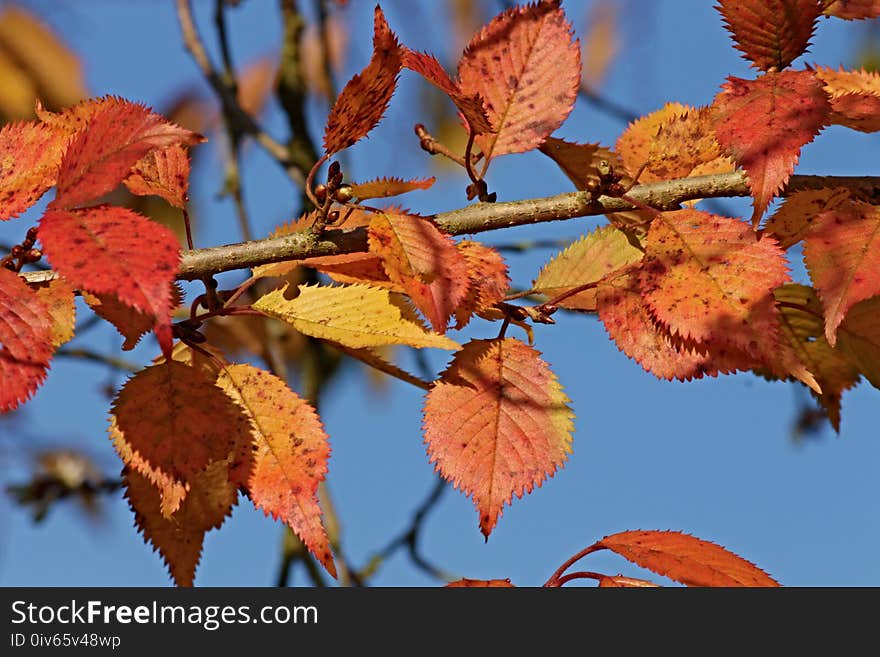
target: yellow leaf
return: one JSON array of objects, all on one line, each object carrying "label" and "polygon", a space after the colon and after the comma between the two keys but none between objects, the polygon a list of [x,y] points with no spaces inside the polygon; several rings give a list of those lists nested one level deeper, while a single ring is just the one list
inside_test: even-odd
[{"label": "yellow leaf", "polygon": [[360,285],[329,287],[301,285],[297,298],[290,300],[286,295],[289,286],[271,292],[252,304],[254,308],[292,325],[302,333],[318,338],[333,341],[352,348],[371,347],[390,344],[403,344],[419,348],[428,347],[456,350],[461,347],[455,341],[426,329],[413,310],[409,307],[401,296],[381,289]]}]

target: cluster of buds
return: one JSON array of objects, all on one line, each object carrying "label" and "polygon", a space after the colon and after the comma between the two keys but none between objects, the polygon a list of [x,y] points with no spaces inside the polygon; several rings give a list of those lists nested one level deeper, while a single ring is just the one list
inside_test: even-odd
[{"label": "cluster of buds", "polygon": [[333,203],[346,204],[351,202],[354,197],[352,185],[343,183],[343,175],[339,163],[335,161],[329,166],[326,183],[319,184],[312,190],[320,208],[325,212],[326,224],[335,224],[339,221],[340,215],[339,211],[328,211]]},{"label": "cluster of buds", "polygon": [[34,246],[37,239],[37,227],[31,227],[27,232],[25,239],[22,243],[12,247],[9,254],[0,259],[0,266],[13,271],[18,272],[22,269],[24,265],[33,263],[39,261],[42,257],[42,251]]},{"label": "cluster of buds", "polygon": [[603,159],[596,166],[595,172],[599,180],[591,179],[586,182],[585,189],[595,197],[602,195],[613,197],[618,197],[622,196],[628,192],[631,186],[626,186],[621,182],[626,176],[624,174],[616,172],[611,163]]}]

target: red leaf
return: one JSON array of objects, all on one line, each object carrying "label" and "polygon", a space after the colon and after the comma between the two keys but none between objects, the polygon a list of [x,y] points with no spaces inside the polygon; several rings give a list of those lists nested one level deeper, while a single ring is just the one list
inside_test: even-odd
[{"label": "red leaf", "polygon": [[843,320],[848,310],[857,303],[880,293],[880,207],[857,201],[848,201],[817,217],[804,242],[804,259],[812,280],[825,309],[825,336],[831,346],[835,346],[837,328]]},{"label": "red leaf", "polygon": [[345,86],[330,111],[324,132],[324,148],[327,155],[332,155],[352,145],[367,135],[381,120],[388,106],[395,89],[402,62],[402,51],[396,37],[388,25],[381,8],[377,5],[374,16],[373,54],[370,63],[361,73],[354,76]]},{"label": "red leaf", "polygon": [[446,588],[513,588],[514,586],[509,579],[478,580],[464,578],[450,583],[446,585]]},{"label": "red leaf", "polygon": [[607,536],[597,543],[597,547],[611,550],[637,565],[690,586],[721,586],[776,587],[778,583],[757,566],[720,546],[679,532],[634,530]]},{"label": "red leaf", "polygon": [[461,91],[466,94],[477,94],[482,98],[493,131],[476,137],[484,156],[486,164],[494,157],[505,154],[523,152],[536,148],[564,122],[573,108],[580,85],[581,66],[579,44],[572,37],[572,28],[557,0],[546,0],[541,2],[513,8],[498,15],[472,39],[460,60],[458,69]]},{"label": "red leaf", "polygon": [[830,123],[841,125],[864,132],[874,132],[880,130],[880,76],[876,72],[835,70],[828,68],[817,67],[815,73],[824,84],[824,90],[829,94],[832,109]]},{"label": "red leaf", "polygon": [[821,83],[811,71],[785,71],[777,73],[767,73],[753,81],[730,77],[714,102],[716,136],[727,154],[746,170],[754,202],[753,224],[756,224],[772,199],[786,183],[798,160],[801,147],[810,142],[828,122],[831,106]]},{"label": "red leaf", "polygon": [[847,20],[862,19],[866,19],[880,17],[880,0],[832,0],[826,7],[824,11],[826,15],[842,18]]},{"label": "red leaf", "polygon": [[16,273],[0,267],[0,348],[0,412],[4,413],[13,409],[31,397],[45,378],[53,350],[52,326],[48,308]]},{"label": "red leaf", "polygon": [[85,128],[73,137],[63,157],[57,183],[56,199],[52,202],[54,208],[69,209],[99,198],[121,184],[134,165],[154,149],[164,149],[175,144],[191,145],[204,140],[201,136],[169,122],[143,105],[113,99],[114,102],[106,102],[87,122]]},{"label": "red leaf", "polygon": [[164,352],[169,353],[171,345],[172,284],[175,279],[180,257],[178,241],[172,231],[128,209],[112,206],[98,206],[71,211],[48,210],[40,220],[38,235],[47,257],[52,264],[73,286],[97,294],[111,294],[127,305],[154,318],[154,326]]},{"label": "red leaf", "polygon": [[429,220],[416,216],[389,212],[374,215],[368,230],[370,252],[380,257],[391,281],[402,286],[418,309],[424,313],[436,332],[445,333],[448,320],[468,293],[468,279],[467,264],[451,238],[441,232]]},{"label": "red leaf", "polygon": [[569,401],[551,370],[537,351],[514,338],[474,340],[465,345],[426,397],[423,426],[430,459],[442,476],[473,499],[479,513],[481,531],[488,538],[505,504],[530,492],[563,465],[571,448],[573,414],[567,405]]},{"label": "red leaf", "polygon": [[190,170],[190,159],[186,150],[180,144],[175,144],[165,149],[151,152],[133,166],[132,171],[124,181],[125,186],[135,195],[153,195],[160,196],[173,206],[183,209],[187,205]]},{"label": "red leaf", "polygon": [[822,3],[817,0],[721,0],[718,8],[724,20],[725,27],[731,32],[739,50],[744,54],[744,58],[752,62],[754,67],[766,71],[772,68],[782,70],[805,51],[814,32],[817,20],[822,11]]},{"label": "red leaf", "polygon": [[33,205],[55,182],[66,140],[47,127],[34,122],[5,124],[0,132],[0,219],[6,220],[17,216]]}]

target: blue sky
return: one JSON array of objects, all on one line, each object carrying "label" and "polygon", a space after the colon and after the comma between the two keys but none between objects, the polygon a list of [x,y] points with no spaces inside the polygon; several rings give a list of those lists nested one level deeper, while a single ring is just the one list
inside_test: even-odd
[{"label": "blue sky", "polygon": [[[564,385],[576,414],[573,454],[564,469],[529,496],[507,508],[487,544],[483,541],[472,502],[456,491],[448,490],[425,526],[423,553],[447,571],[472,578],[509,577],[519,585],[540,585],[566,557],[605,535],[628,529],[678,529],[721,544],[762,566],[785,585],[880,585],[880,566],[876,559],[880,522],[871,509],[880,492],[880,443],[875,439],[878,393],[865,382],[843,396],[843,429],[838,437],[829,429],[806,441],[792,442],[790,428],[805,392],[744,374],[683,384],[658,381],[618,351],[596,318],[560,316],[556,326],[536,328],[536,345]],[[391,380],[383,392],[372,389],[361,371],[353,368],[330,388],[321,412],[332,442],[329,482],[342,525],[345,554],[358,566],[402,529],[434,483],[420,434],[422,392]],[[727,75],[752,77],[709,2],[694,0],[628,1],[622,51],[610,71],[602,93],[644,114],[674,100],[695,105],[709,104]],[[122,499],[106,499],[100,522],[89,520],[72,503],[57,504],[40,525],[4,496],[0,502],[0,585],[169,585],[164,566],[132,528],[132,514]],[[33,3],[83,59],[91,93],[116,94],[161,108],[184,89],[204,87],[182,47],[171,1],[123,2],[84,0],[63,7],[45,0]],[[101,388],[124,380],[93,364],[57,360],[47,382],[15,422],[0,432],[0,476],[3,484],[27,479],[30,454],[42,447],[64,444],[85,450],[112,476],[121,466],[105,434],[109,402]],[[208,534],[196,582],[201,585],[271,585],[278,567],[282,527],[242,500],[223,529]],[[422,82],[406,73],[385,123],[349,155],[351,179],[379,175],[432,175],[437,171],[411,135],[412,124],[429,121],[413,98]],[[797,172],[876,176],[877,137],[831,127],[805,148]],[[246,166],[245,193],[257,236],[295,215],[297,192],[258,149],[250,147]],[[488,179],[503,201],[569,191],[570,183],[541,155],[504,156],[493,164]],[[199,246],[239,240],[230,201],[217,199],[222,164],[215,144],[210,144],[193,188],[200,221]],[[251,0],[230,13],[235,59],[244,63],[276,50],[281,33],[274,2]],[[442,2],[383,0],[382,5],[404,44],[442,53]],[[806,62],[850,66],[864,26],[823,20]],[[624,125],[580,102],[558,135],[612,145]],[[464,206],[464,177],[442,170],[440,182],[429,192],[404,198],[412,208],[427,213]],[[352,0],[346,14],[353,33],[344,79],[368,61],[372,2]],[[535,238],[572,239],[600,223],[596,217],[483,235],[488,244]],[[435,585],[400,552],[377,573],[376,585]],[[540,250],[509,257],[514,284],[527,285],[553,251]],[[591,555],[589,569],[640,576],[641,571],[613,555]],[[87,345],[108,351],[122,342],[109,325],[91,333]],[[18,238],[35,213],[0,227],[0,239]],[[581,35],[589,2],[563,3]],[[210,35],[212,2],[196,2],[202,32]],[[283,138],[285,125],[277,108],[270,108],[266,126]],[[490,337],[498,327],[478,325],[458,337]],[[144,363],[156,353],[149,340],[130,356]],[[427,353],[434,370],[444,369],[448,353]],[[733,212],[746,212],[746,201],[724,201]],[[320,105],[314,106],[314,135],[320,136]],[[307,581],[298,570],[291,583]]]}]

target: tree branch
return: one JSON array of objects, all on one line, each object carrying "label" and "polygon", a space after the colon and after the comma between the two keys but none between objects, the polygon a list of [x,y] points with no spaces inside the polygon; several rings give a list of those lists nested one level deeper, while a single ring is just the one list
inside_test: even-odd
[{"label": "tree branch", "polygon": [[[181,280],[196,280],[208,275],[282,261],[363,251],[368,250],[366,228],[325,230],[320,239],[307,232],[248,242],[188,251],[183,254],[177,277]],[[549,197],[501,203],[476,203],[460,209],[434,215],[430,218],[443,230],[452,235],[472,234],[517,226],[632,210],[632,205],[621,198],[602,196],[594,200],[589,192],[572,192]],[[678,179],[635,186],[628,192],[628,196],[641,203],[660,209],[676,209],[682,201],[706,198],[750,196],[747,179],[741,172]],[[782,196],[798,191],[844,187],[880,201],[880,177],[858,177],[793,175]],[[56,275],[50,271],[22,274],[29,283],[51,280]]]}]

